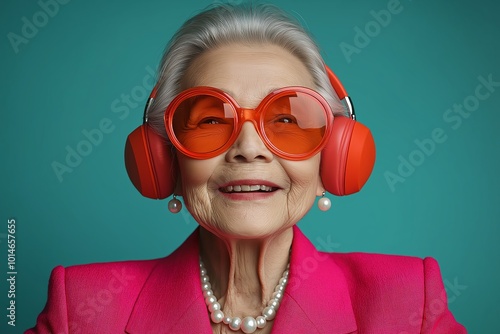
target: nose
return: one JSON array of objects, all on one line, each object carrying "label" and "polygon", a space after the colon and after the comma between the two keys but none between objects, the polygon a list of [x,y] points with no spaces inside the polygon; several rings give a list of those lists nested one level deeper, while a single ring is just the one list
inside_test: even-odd
[{"label": "nose", "polygon": [[226,153],[226,160],[230,162],[251,162],[256,161],[269,162],[273,160],[273,154],[266,146],[260,137],[254,125],[250,120],[243,123],[243,124],[240,132],[235,142]]}]

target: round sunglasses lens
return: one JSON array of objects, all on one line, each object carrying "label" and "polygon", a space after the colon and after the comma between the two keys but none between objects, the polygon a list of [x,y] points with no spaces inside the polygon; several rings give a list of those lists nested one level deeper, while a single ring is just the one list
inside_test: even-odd
[{"label": "round sunglasses lens", "polygon": [[235,118],[235,113],[232,107],[220,99],[216,97],[208,95],[198,95],[182,101],[175,110],[172,121],[172,125],[175,136],[182,146],[185,149],[196,154],[204,154],[216,151],[225,145],[231,136],[234,128]]},{"label": "round sunglasses lens", "polygon": [[315,98],[305,93],[299,92],[289,93],[274,100],[266,107],[263,119],[263,124],[265,133],[270,142],[279,150],[291,155],[300,155],[307,154],[314,151],[322,142],[326,128],[327,120],[326,111],[322,104]]}]

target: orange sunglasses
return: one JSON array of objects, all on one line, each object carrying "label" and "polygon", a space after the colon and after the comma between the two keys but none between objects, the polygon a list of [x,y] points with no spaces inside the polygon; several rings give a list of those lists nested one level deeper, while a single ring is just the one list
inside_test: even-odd
[{"label": "orange sunglasses", "polygon": [[249,121],[253,123],[260,137],[268,149],[276,155],[288,160],[306,160],[322,150],[331,132],[333,121],[333,114],[326,100],[318,93],[307,87],[295,87],[282,88],[272,92],[265,97],[255,109],[248,109],[240,107],[232,97],[220,89],[209,87],[196,87],[185,90],[176,96],[166,109],[164,116],[166,131],[172,144],[184,155],[197,159],[208,159],[223,153],[233,145],[239,135],[244,122]]}]

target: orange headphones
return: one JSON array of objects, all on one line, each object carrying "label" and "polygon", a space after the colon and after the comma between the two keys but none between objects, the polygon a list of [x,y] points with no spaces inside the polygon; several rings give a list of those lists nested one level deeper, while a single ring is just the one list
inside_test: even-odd
[{"label": "orange headphones", "polygon": [[[369,129],[361,123],[357,122],[352,102],[340,81],[327,65],[325,67],[331,84],[348,111],[350,116],[336,116],[334,120],[331,135],[321,153],[320,176],[326,191],[338,196],[348,195],[358,192],[368,180],[374,166],[376,151],[373,137]],[[146,197],[154,199],[163,199],[173,194],[176,182],[176,166],[174,149],[165,138],[156,133],[147,122],[147,114],[149,106],[156,96],[156,86],[147,101],[144,113],[143,124],[130,133],[127,139],[125,149],[125,165],[130,179],[139,192]]]}]

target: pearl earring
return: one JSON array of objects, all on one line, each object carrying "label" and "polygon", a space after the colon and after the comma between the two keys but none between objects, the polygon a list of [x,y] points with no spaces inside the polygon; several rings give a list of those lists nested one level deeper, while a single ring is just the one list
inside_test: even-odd
[{"label": "pearl earring", "polygon": [[325,192],[326,194],[325,190],[322,194],[322,196],[318,201],[318,208],[322,211],[328,211],[331,207],[331,202],[329,198],[325,197]]},{"label": "pearl earring", "polygon": [[177,199],[175,194],[174,194],[172,199],[168,202],[168,209],[170,212],[175,214],[181,211],[182,207],[182,205],[181,201]]}]

